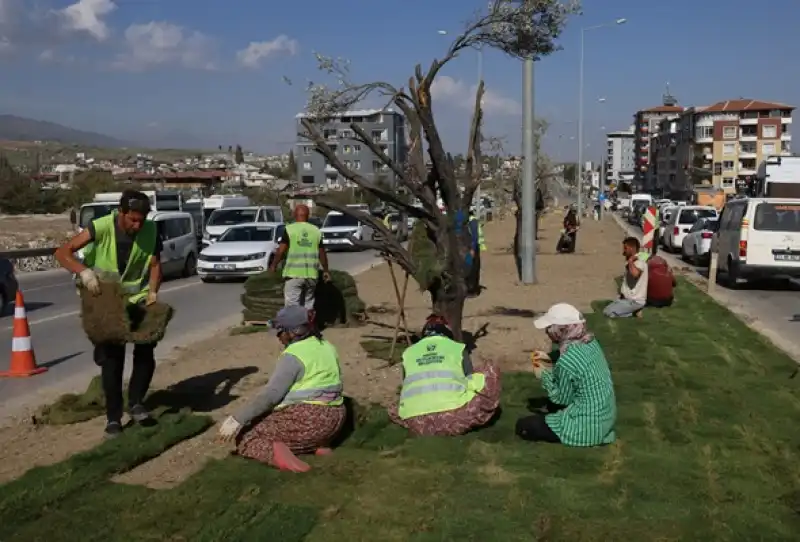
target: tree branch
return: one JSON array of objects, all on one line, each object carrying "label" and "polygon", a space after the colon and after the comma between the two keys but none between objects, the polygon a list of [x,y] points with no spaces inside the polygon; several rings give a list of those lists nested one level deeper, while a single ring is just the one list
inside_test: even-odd
[{"label": "tree branch", "polygon": [[483,113],[482,104],[485,88],[483,80],[480,80],[476,93],[472,120],[470,128],[466,166],[466,180],[463,198],[463,204],[466,208],[470,206],[476,191],[483,177],[482,158],[481,148],[482,138],[481,130]]}]

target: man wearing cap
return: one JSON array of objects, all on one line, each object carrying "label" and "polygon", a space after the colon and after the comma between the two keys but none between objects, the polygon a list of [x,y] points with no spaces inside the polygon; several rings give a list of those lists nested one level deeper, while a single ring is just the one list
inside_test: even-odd
[{"label": "man wearing cap", "polygon": [[324,340],[309,318],[308,310],[294,304],[280,310],[272,323],[279,339],[285,347],[266,386],[258,393],[252,402],[224,421],[219,431],[221,441],[231,441],[244,431],[237,443],[237,450],[240,455],[289,471],[304,472],[310,469],[309,465],[298,458],[295,454],[314,453],[320,455],[330,453],[329,446],[344,424],[346,416],[342,393],[343,388],[337,351],[332,344]]},{"label": "man wearing cap", "polygon": [[534,321],[535,328],[545,331],[552,344],[552,351],[548,353],[538,351],[532,356],[533,370],[547,394],[547,401],[539,413],[519,419],[516,424],[516,435],[525,440],[565,444],[569,446],[586,447],[612,443],[615,439],[616,405],[614,388],[609,367],[601,347],[595,337],[588,331],[584,317],[574,306],[564,303],[551,306],[547,313]]},{"label": "man wearing cap", "polygon": [[309,310],[314,310],[315,292],[320,267],[322,267],[323,278],[326,282],[330,280],[327,256],[321,241],[322,237],[321,231],[314,225],[308,222],[310,211],[307,205],[296,205],[294,212],[294,222],[286,225],[284,234],[279,241],[279,245],[272,263],[269,269],[274,272],[285,258],[285,264],[283,270],[283,276],[285,280],[284,291],[285,306],[300,305]]}]

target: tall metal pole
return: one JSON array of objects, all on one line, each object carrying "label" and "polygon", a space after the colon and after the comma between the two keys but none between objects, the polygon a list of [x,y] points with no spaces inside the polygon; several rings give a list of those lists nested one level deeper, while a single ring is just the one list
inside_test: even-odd
[{"label": "tall metal pole", "polygon": [[522,283],[527,284],[533,284],[537,283],[535,268],[536,249],[535,238],[535,177],[536,173],[535,160],[534,117],[534,62],[532,58],[524,60],[523,85],[523,114],[524,118],[523,139],[523,176],[521,190],[522,231],[520,236],[521,266]]},{"label": "tall metal pole", "polygon": [[578,130],[578,162],[576,175],[577,179],[577,207],[578,221],[580,222],[582,216],[582,207],[583,203],[582,199],[584,170],[583,157],[583,142],[584,130],[583,126],[584,120],[583,116],[584,104],[584,61],[585,51],[584,47],[585,39],[585,29],[581,29],[580,59],[579,90],[579,107]]}]

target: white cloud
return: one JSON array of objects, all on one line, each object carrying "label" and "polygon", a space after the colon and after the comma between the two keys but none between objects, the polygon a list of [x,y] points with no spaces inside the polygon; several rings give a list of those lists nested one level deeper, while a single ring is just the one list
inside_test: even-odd
[{"label": "white cloud", "polygon": [[41,62],[49,62],[54,60],[55,58],[55,52],[51,49],[47,49],[42,51],[38,57]]},{"label": "white cloud", "polygon": [[209,37],[197,31],[192,31],[170,23],[153,21],[145,24],[135,24],[128,27],[125,32],[125,44],[127,51],[118,57],[114,64],[115,68],[132,71],[140,71],[147,68],[168,65],[178,65],[188,68],[210,70],[215,69],[214,57],[214,41]]},{"label": "white cloud", "polygon": [[112,0],[78,0],[77,2],[57,12],[62,20],[63,26],[66,30],[76,32],[83,32],[87,33],[98,41],[104,41],[110,36],[110,30],[103,18],[115,10],[116,6]]},{"label": "white cloud", "polygon": [[[434,98],[442,100],[464,109],[473,110],[475,97],[476,85],[470,86],[460,80],[447,76],[438,76],[434,81],[431,88],[431,92]],[[486,88],[483,99],[483,109],[486,114],[501,115],[519,115],[522,111],[521,105],[516,101],[500,94],[490,88]]]},{"label": "white cloud", "polygon": [[8,37],[0,35],[0,54],[5,54],[10,53],[14,49],[14,45]]},{"label": "white cloud", "polygon": [[239,51],[236,54],[239,64],[245,67],[253,69],[260,67],[262,62],[273,56],[281,54],[296,55],[299,46],[297,41],[285,35],[281,35],[270,41],[252,42],[246,48]]}]

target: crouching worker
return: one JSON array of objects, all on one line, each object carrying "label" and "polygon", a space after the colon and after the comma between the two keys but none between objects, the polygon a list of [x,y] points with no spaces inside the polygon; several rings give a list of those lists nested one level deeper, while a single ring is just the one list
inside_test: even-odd
[{"label": "crouching worker", "polygon": [[444,318],[432,314],[427,320],[422,332],[424,338],[404,351],[402,363],[404,378],[399,403],[389,409],[389,416],[394,422],[406,428],[413,434],[428,436],[452,436],[464,434],[489,422],[499,408],[501,386],[499,370],[491,364],[475,371],[464,344],[453,340],[453,334]]},{"label": "crouching worker", "polygon": [[237,451],[239,455],[265,463],[286,471],[307,472],[311,467],[294,455],[312,453],[323,455],[332,452],[328,447],[343,427],[346,417],[338,355],[334,346],[325,340],[309,320],[309,313],[303,306],[294,305],[281,309],[273,322],[281,342],[285,347],[267,384],[251,403],[223,422],[219,430],[220,441],[237,440]]},{"label": "crouching worker", "polygon": [[537,351],[533,360],[534,372],[548,396],[548,412],[521,418],[516,422],[516,434],[524,440],[560,443],[570,446],[586,447],[612,443],[615,439],[616,405],[614,388],[609,367],[599,343],[588,330],[582,314],[572,305],[561,303],[552,306],[545,315],[534,321],[536,329],[544,329],[553,344],[553,351],[549,354]]},{"label": "crouching worker", "polygon": [[[156,225],[146,218],[151,209],[147,194],[133,190],[126,190],[122,194],[118,210],[90,222],[85,229],[55,251],[55,257],[61,266],[78,276],[80,285],[93,295],[100,292],[100,280],[118,280],[127,296],[128,313],[133,325],[141,321],[145,314],[144,306],[155,303],[162,278],[161,262],[162,242],[157,233]],[[107,424],[105,430],[106,437],[116,437],[122,432],[123,400],[123,379],[125,356],[125,343],[94,344],[94,361],[101,369],[101,379],[106,402]],[[152,425],[156,422],[142,405],[155,372],[154,344],[135,344],[133,351],[133,368],[129,383],[129,416],[141,425]],[[85,248],[83,263],[74,257],[74,253]]]}]

